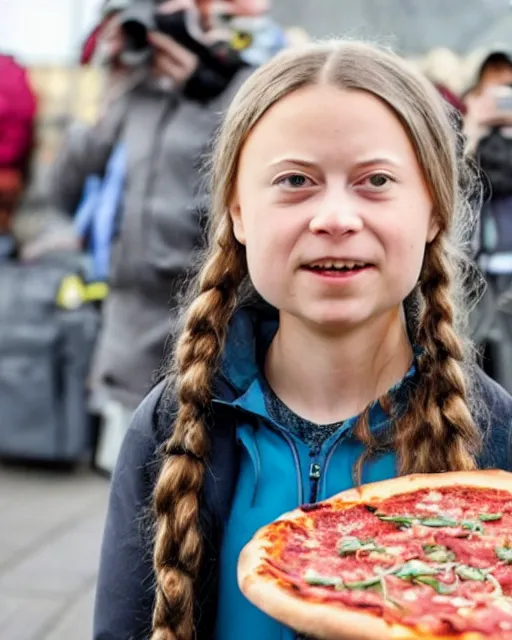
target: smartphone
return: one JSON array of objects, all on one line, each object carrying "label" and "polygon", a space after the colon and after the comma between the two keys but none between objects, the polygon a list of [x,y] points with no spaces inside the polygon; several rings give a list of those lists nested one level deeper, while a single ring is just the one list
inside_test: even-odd
[{"label": "smartphone", "polygon": [[495,107],[497,111],[504,112],[512,112],[512,86],[502,85],[503,86],[496,87],[493,91],[494,96],[495,100]]}]

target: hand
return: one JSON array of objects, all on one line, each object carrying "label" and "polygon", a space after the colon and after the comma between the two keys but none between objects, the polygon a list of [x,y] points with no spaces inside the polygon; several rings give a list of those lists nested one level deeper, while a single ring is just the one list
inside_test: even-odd
[{"label": "hand", "polygon": [[504,125],[512,124],[512,113],[503,111],[496,108],[496,96],[491,92],[484,92],[477,95],[469,96],[466,101],[467,111],[466,119],[475,127],[486,127],[503,124]]},{"label": "hand", "polygon": [[475,151],[480,141],[489,131],[492,126],[503,126],[512,124],[512,113],[500,111],[496,107],[496,98],[492,93],[486,92],[468,96],[466,100],[467,113],[464,119],[464,132],[466,136],[468,149],[471,152]]},{"label": "hand", "polygon": [[172,80],[174,86],[179,86],[185,84],[198,68],[199,64],[199,60],[197,56],[168,36],[155,32],[151,32],[148,37],[150,42],[154,49],[153,68],[155,75]]},{"label": "hand", "polygon": [[124,40],[120,24],[120,14],[118,13],[105,19],[100,32],[98,40],[102,55],[105,60],[109,62],[117,63],[120,55],[122,53],[124,46]]}]

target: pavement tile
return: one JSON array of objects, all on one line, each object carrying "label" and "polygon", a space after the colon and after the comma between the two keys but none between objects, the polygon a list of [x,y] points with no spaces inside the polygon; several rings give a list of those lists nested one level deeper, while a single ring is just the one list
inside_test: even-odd
[{"label": "pavement tile", "polygon": [[90,640],[91,636],[93,597],[109,487],[108,481],[86,470],[65,473],[0,465],[0,640]]},{"label": "pavement tile", "polygon": [[92,620],[94,600],[94,585],[78,599],[75,603],[68,607],[60,618],[58,622],[44,637],[38,640],[71,640],[91,640],[92,636]]},{"label": "pavement tile", "polygon": [[57,599],[30,597],[13,597],[0,590],[0,639],[5,640],[40,640],[51,622],[62,607],[63,602]]}]

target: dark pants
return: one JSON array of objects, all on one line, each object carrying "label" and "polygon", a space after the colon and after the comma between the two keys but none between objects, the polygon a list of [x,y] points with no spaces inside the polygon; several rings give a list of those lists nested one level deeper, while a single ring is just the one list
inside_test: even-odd
[{"label": "dark pants", "polygon": [[500,275],[486,274],[487,288],[485,293],[472,314],[471,323],[472,336],[482,355],[482,366],[487,373],[510,393],[512,393],[512,274]]}]

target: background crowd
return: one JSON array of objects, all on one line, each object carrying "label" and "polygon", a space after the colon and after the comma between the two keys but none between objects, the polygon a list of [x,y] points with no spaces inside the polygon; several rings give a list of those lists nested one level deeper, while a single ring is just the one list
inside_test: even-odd
[{"label": "background crowd", "polygon": [[[315,11],[319,18],[309,24],[313,3],[297,3],[290,22],[291,5],[284,0],[272,6],[270,0],[165,0],[106,0],[99,4],[95,27],[83,36],[72,66],[32,66],[7,50],[0,55],[0,386],[0,454],[7,457],[75,462],[91,459],[96,468],[109,474],[133,411],[165,366],[166,345],[175,327],[178,300],[201,243],[208,213],[207,162],[209,148],[221,115],[240,83],[258,66],[285,47],[294,46],[319,34],[330,11],[342,17],[348,31],[359,19],[373,32],[385,24],[384,35],[430,78],[457,114],[466,149],[483,171],[484,194],[475,189],[476,224],[468,232],[468,256],[479,267],[487,286],[481,299],[468,314],[485,369],[512,392],[512,57],[506,41],[498,41],[511,17],[497,2],[493,14],[475,1],[473,13],[481,28],[476,33],[468,15],[459,17],[460,34],[451,34],[448,46],[432,46],[405,38],[416,4],[412,2],[409,12],[396,13],[395,31],[380,3],[362,2],[357,10],[341,3]],[[461,35],[473,29],[473,46],[461,51]],[[436,8],[429,7],[434,24]]]},{"label": "background crowd", "polygon": [[[512,40],[512,10],[506,0],[248,0],[8,0],[0,30],[0,501],[3,526],[0,530],[0,637],[12,640],[89,639],[93,594],[110,476],[135,407],[165,371],[168,348],[177,324],[176,307],[201,247],[209,211],[208,160],[217,125],[234,92],[252,70],[281,50],[315,38],[334,36],[362,37],[389,44],[428,77],[453,109],[454,122],[460,131],[460,152],[473,160],[473,169],[460,186],[471,191],[471,209],[466,212],[467,261],[479,270],[484,286],[467,315],[483,368],[512,394]],[[87,24],[77,19],[87,12]]]}]

